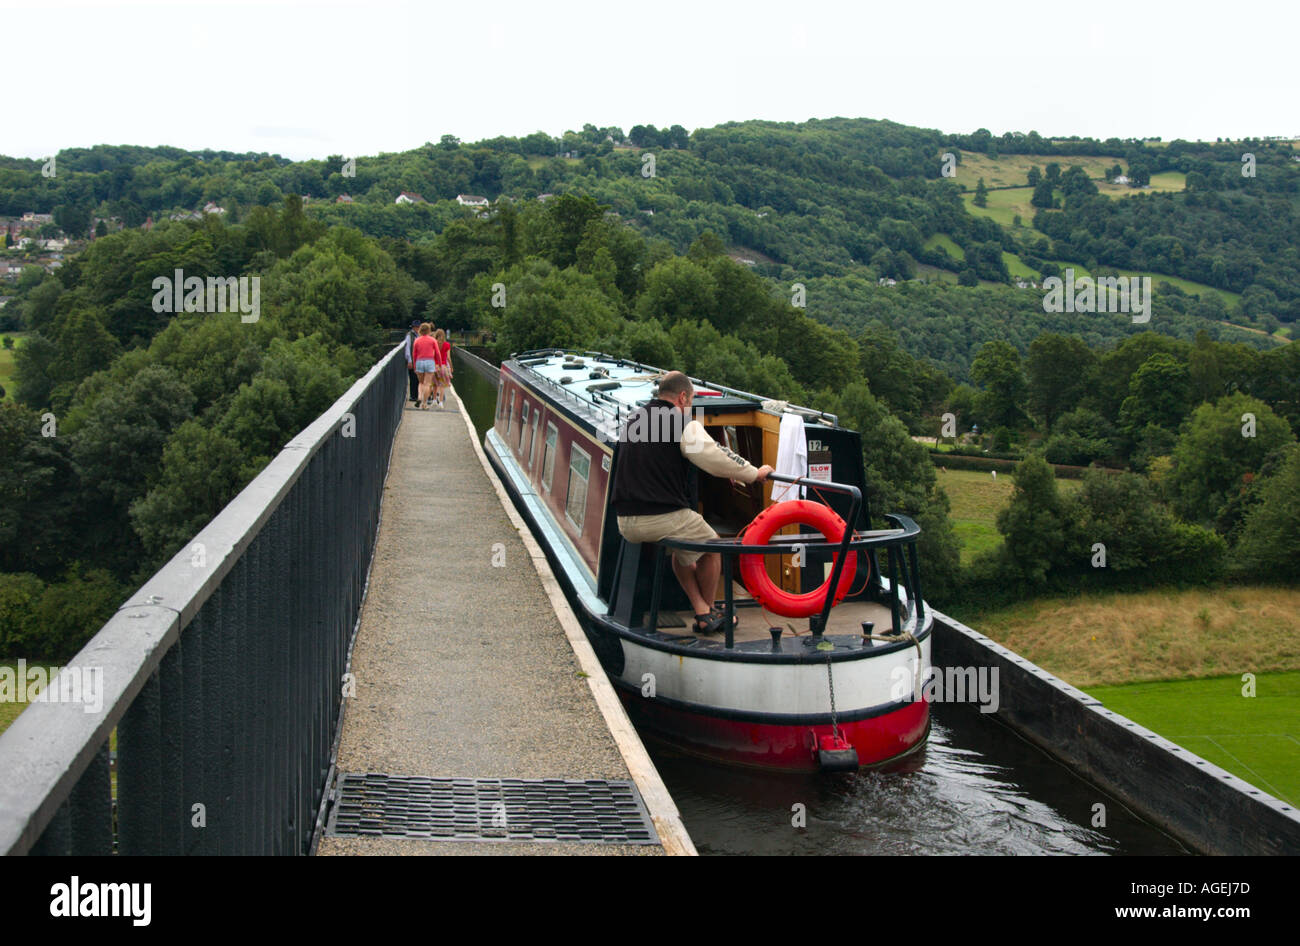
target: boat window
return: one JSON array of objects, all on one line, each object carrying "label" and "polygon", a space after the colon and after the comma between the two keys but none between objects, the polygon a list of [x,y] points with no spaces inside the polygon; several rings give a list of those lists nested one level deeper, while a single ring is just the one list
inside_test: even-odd
[{"label": "boat window", "polygon": [[581,535],[584,521],[590,464],[590,456],[574,444],[571,449],[568,486],[566,500],[566,515]]},{"label": "boat window", "polygon": [[541,412],[540,404],[534,412],[533,417],[532,431],[530,438],[528,456],[528,468],[532,470],[537,444],[537,432],[539,424]]},{"label": "boat window", "polygon": [[547,426],[543,456],[543,468],[542,485],[546,491],[550,492],[553,475],[555,455],[555,449],[557,438],[557,430],[554,424],[548,423]]},{"label": "boat window", "polygon": [[510,434],[513,418],[514,396],[513,391],[507,390],[506,420],[505,435]]},{"label": "boat window", "polygon": [[528,423],[530,411],[530,403],[525,399],[522,406],[521,419],[521,425],[519,433],[519,438],[516,451],[522,453],[522,451],[525,433],[528,427]]}]

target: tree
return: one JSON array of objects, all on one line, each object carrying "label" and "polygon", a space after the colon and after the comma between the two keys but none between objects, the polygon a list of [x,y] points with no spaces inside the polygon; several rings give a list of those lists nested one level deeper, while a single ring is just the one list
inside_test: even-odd
[{"label": "tree", "polygon": [[[1210,581],[1220,576],[1226,545],[1221,538],[1207,530],[1177,522],[1159,501],[1145,478],[1131,473],[1111,474],[1092,469],[1084,474],[1082,487],[1064,504],[1072,538],[1065,570],[1086,576],[1097,583],[1136,585]],[[1092,565],[1098,544],[1104,547],[1105,568]]]},{"label": "tree", "polygon": [[1052,182],[1048,179],[1044,178],[1035,185],[1031,198],[1031,205],[1038,208],[1045,209],[1051,209],[1054,205],[1055,200]]},{"label": "tree", "polygon": [[69,456],[67,437],[43,436],[44,421],[39,414],[17,403],[0,403],[0,468],[6,472],[0,479],[0,572],[30,572],[49,578],[75,553],[79,546],[78,511],[70,497],[75,495],[76,479]]},{"label": "tree", "polygon": [[1120,404],[1119,427],[1132,437],[1149,424],[1172,430],[1176,429],[1191,407],[1191,382],[1187,364],[1168,353],[1157,353],[1148,358],[1131,377],[1129,384],[1130,395]]},{"label": "tree", "polygon": [[1044,457],[1051,463],[1082,466],[1097,461],[1109,460],[1116,455],[1115,433],[1111,425],[1099,414],[1085,407],[1080,407],[1063,415],[1056,421],[1052,433],[1044,443]]},{"label": "tree", "polygon": [[1031,410],[1043,419],[1044,429],[1049,432],[1058,417],[1077,404],[1088,389],[1091,373],[1097,362],[1097,357],[1080,338],[1044,332],[1030,344],[1028,359],[1025,364],[1027,379],[1027,403]]},{"label": "tree", "polygon": [[191,416],[194,394],[170,368],[152,364],[124,383],[108,386],[85,412],[83,421],[70,434],[71,454],[78,477],[83,485],[78,503],[82,511],[83,540],[98,564],[107,564],[123,580],[131,574],[138,556],[138,546],[134,541],[128,517],[129,504],[146,493],[157,480],[164,447],[173,430]]},{"label": "tree", "polygon": [[163,451],[159,481],[149,493],[131,504],[130,515],[134,528],[151,559],[160,564],[177,551],[229,502],[255,473],[257,467],[249,464],[247,452],[239,441],[218,431],[205,428],[194,419],[179,426]]},{"label": "tree", "polygon": [[1300,447],[1291,444],[1285,451],[1283,463],[1276,473],[1262,480],[1258,486],[1259,500],[1247,516],[1235,554],[1240,569],[1252,578],[1266,578],[1294,582],[1300,571]]},{"label": "tree", "polygon": [[981,347],[972,364],[971,377],[985,388],[978,401],[978,411],[992,426],[1018,427],[1025,419],[1021,406],[1025,400],[1027,388],[1019,353],[1009,343],[1002,341],[989,341]]},{"label": "tree", "polygon": [[1270,452],[1295,443],[1295,437],[1286,421],[1278,416],[1263,402],[1241,393],[1234,393],[1213,404],[1203,404],[1194,411],[1184,427],[1173,450],[1173,466],[1166,480],[1166,487],[1175,510],[1185,519],[1195,522],[1213,522],[1223,507],[1246,487],[1248,476],[1253,478]]},{"label": "tree", "polygon": [[1042,174],[1037,165],[1031,166],[1027,174],[1027,183],[1029,187],[1034,188],[1038,185],[1042,178]]},{"label": "tree", "polygon": [[716,282],[708,270],[691,260],[676,257],[656,266],[647,274],[645,288],[638,301],[638,314],[640,318],[658,318],[670,328],[677,321],[709,321],[715,309]]},{"label": "tree", "polygon": [[983,208],[987,206],[987,194],[988,192],[982,177],[980,177],[977,182],[975,193],[973,200],[974,205],[978,207]]},{"label": "tree", "polygon": [[1045,585],[1050,571],[1064,561],[1069,537],[1065,510],[1059,494],[1052,469],[1040,455],[1032,454],[1015,467],[1015,486],[1009,503],[997,514],[997,527],[1005,541],[999,553],[1006,576],[1040,586]]}]

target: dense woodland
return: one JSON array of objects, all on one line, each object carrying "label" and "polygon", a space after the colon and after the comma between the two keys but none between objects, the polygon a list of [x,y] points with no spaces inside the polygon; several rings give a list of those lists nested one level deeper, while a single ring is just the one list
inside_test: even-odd
[{"label": "dense woodland", "polygon": [[[373,362],[390,330],[419,315],[443,326],[493,331],[499,354],[543,345],[598,348],[834,412],[863,435],[873,511],[904,511],[921,523],[927,595],[941,605],[1056,589],[1251,578],[1293,579],[1300,551],[1300,347],[1220,322],[1292,324],[1300,314],[1295,205],[1300,171],[1287,146],[1257,142],[1258,177],[1240,178],[1240,146],[949,135],[882,122],[836,120],[795,125],[749,122],[693,132],[644,126],[463,144],[449,137],[412,152],[346,161],[290,162],[271,156],[107,146],[59,153],[57,178],[41,178],[39,163],[0,158],[0,215],[48,211],[73,236],[119,218],[53,275],[27,270],[4,317],[31,334],[15,352],[16,381],[0,411],[0,653],[67,657],[123,598],[214,515],[284,444]],[[1007,542],[962,572],[943,490],[919,434],[953,434],[1023,462],[1014,498],[998,524]],[[1241,294],[1235,311],[1218,298],[1161,286],[1150,325],[1134,325],[1126,314],[1045,314],[1040,293],[1010,286],[1002,253],[1037,262],[1043,275],[1075,260],[1091,269],[1148,267]],[[950,150],[1059,156],[1063,192],[1049,188],[1032,228],[1008,228],[968,212],[956,184],[941,175],[939,155]],[[150,281],[179,268],[189,275],[260,275],[263,315],[251,325],[234,314],[156,314]],[[1141,176],[1174,168],[1188,175],[1185,193],[1107,197],[1069,167],[1069,155],[1111,155]],[[1050,462],[1126,471],[1090,473],[1068,502],[1056,492]],[[909,279],[921,265],[961,272],[969,286]],[[943,233],[965,251],[961,262],[922,244]],[[198,220],[166,219],[210,200],[227,210]],[[457,205],[456,194],[480,194],[496,201],[488,214]],[[421,193],[427,202],[395,206],[401,191]],[[1106,567],[1095,566],[1095,544],[1106,545]]]}]

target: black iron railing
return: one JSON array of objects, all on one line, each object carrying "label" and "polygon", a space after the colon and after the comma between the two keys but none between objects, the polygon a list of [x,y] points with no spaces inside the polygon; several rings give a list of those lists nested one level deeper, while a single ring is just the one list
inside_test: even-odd
[{"label": "black iron railing", "polygon": [[[874,576],[881,576],[877,554],[882,548],[886,553],[889,602],[893,633],[899,636],[913,619],[917,628],[923,624],[925,612],[921,595],[916,545],[921,530],[908,516],[888,513],[885,518],[897,524],[896,529],[857,533],[848,528],[839,542],[828,542],[820,533],[779,536],[766,544],[744,544],[734,539],[719,539],[706,542],[693,542],[665,539],[658,542],[662,552],[656,555],[648,627],[656,629],[660,607],[665,558],[672,548],[721,554],[725,608],[725,648],[734,648],[734,606],[733,579],[735,560],[742,555],[789,555],[796,551],[807,553],[826,551],[836,553],[821,614],[810,617],[810,629],[814,635],[821,635],[827,626],[843,567],[849,554],[864,551],[870,557]],[[850,496],[849,524],[856,521],[861,504],[861,491],[855,486],[772,473],[769,479]],[[907,593],[900,599],[900,585]]]},{"label": "black iron railing", "polygon": [[[9,854],[302,854],[308,852],[328,777],[346,683],[343,678],[373,549],[385,476],[406,390],[406,367],[398,346],[296,438],[170,562],[141,587],[70,663],[68,672],[100,673],[103,706],[88,714],[79,703],[32,703],[0,737],[0,851]],[[116,806],[110,790],[109,738],[117,729]]]}]

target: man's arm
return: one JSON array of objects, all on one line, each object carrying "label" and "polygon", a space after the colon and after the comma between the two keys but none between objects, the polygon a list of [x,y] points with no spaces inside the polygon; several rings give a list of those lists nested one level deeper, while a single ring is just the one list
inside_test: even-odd
[{"label": "man's arm", "polygon": [[718,444],[699,421],[692,420],[684,429],[681,441],[681,452],[690,462],[711,475],[728,478],[745,483],[761,482],[772,469],[768,467],[757,468],[729,449]]}]

